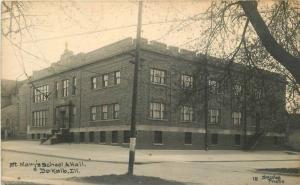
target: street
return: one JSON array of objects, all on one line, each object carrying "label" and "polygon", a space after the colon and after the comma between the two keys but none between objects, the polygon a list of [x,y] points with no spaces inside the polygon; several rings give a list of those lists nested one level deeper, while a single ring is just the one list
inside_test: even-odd
[{"label": "street", "polygon": [[[250,152],[223,150],[206,151],[198,150],[136,150],[136,164],[134,168],[134,175],[141,176],[159,177],[166,180],[176,181],[185,184],[204,184],[226,185],[247,184],[251,185],[270,184],[278,184],[267,179],[275,175],[277,179],[280,178],[280,183],[291,185],[300,184],[299,180],[299,176],[280,174],[271,174],[263,172],[256,172],[255,169],[276,168],[300,168],[300,162],[299,153],[282,151],[258,151]],[[66,178],[76,177],[99,176],[113,174],[125,174],[127,171],[128,149],[124,147],[92,144],[60,144],[47,146],[41,145],[36,141],[8,141],[2,143],[2,182],[12,181],[33,182],[43,184],[89,184],[85,182],[73,181]]]}]

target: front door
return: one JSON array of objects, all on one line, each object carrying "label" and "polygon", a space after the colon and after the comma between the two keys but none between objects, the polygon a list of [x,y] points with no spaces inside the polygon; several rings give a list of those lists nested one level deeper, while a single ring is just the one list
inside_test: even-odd
[{"label": "front door", "polygon": [[66,128],[66,111],[60,111],[60,128]]},{"label": "front door", "polygon": [[69,128],[69,106],[60,106],[62,107],[57,107],[56,110],[56,129],[63,128]]}]

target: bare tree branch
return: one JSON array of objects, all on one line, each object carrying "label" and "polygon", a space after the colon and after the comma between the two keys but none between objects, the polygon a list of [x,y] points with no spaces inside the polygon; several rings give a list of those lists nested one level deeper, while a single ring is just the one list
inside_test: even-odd
[{"label": "bare tree branch", "polygon": [[249,19],[256,32],[260,39],[262,43],[270,54],[275,59],[280,63],[292,74],[296,81],[296,82],[300,84],[300,61],[299,57],[294,56],[287,52],[283,47],[279,45],[271,34],[268,28],[265,23],[265,22],[260,15],[257,9],[257,1],[239,1],[239,3],[245,12],[245,14]]}]

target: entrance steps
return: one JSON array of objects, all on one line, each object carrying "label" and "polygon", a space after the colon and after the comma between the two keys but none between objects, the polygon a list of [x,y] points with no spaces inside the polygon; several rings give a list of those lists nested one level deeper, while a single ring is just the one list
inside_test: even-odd
[{"label": "entrance steps", "polygon": [[68,142],[70,139],[70,134],[69,129],[65,128],[61,128],[59,129],[53,129],[51,132],[51,134],[47,134],[46,137],[43,137],[39,140],[41,141],[40,144],[49,145],[65,142]]}]

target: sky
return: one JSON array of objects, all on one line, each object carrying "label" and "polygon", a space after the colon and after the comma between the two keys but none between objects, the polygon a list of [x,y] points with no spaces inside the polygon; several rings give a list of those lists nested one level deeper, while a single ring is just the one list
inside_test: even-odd
[{"label": "sky", "polygon": [[[31,75],[33,70],[39,70],[49,66],[52,63],[58,61],[66,46],[75,54],[82,52],[88,52],[117,41],[127,37],[136,37],[136,33],[138,1],[124,1],[44,1],[24,2],[24,7],[23,12],[25,16],[27,28],[22,30],[22,34],[19,32],[7,37],[2,37],[2,63],[1,77],[6,79],[17,80],[27,79],[25,74]],[[187,49],[191,47],[187,41],[189,41],[198,36],[205,27],[208,22],[202,19],[196,21],[192,20],[197,14],[197,17],[201,16],[209,6],[211,2],[203,1],[181,1],[144,1],[143,6],[142,25],[142,37]],[[2,14],[2,26],[8,28],[10,23],[8,15]],[[12,26],[16,31],[18,28],[16,22],[12,20]],[[20,24],[25,25],[21,18]]]}]

